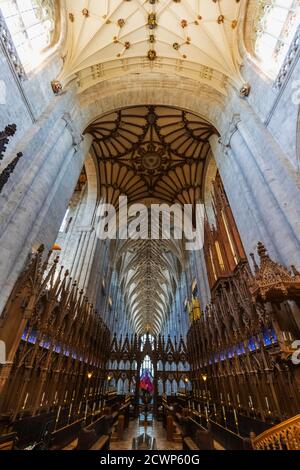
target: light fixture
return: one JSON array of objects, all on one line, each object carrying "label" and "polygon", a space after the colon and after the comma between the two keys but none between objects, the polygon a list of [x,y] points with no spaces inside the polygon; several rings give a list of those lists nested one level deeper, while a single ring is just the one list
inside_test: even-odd
[{"label": "light fixture", "polygon": [[52,251],[61,251],[61,247],[58,243],[54,243],[52,247]]}]

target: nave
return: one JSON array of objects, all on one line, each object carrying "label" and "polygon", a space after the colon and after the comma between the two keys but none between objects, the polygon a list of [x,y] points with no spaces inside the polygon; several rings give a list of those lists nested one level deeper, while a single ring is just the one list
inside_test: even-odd
[{"label": "nave", "polygon": [[184,451],[226,450],[247,452],[300,450],[300,0],[0,0],[0,451],[66,451],[65,456],[80,455],[77,451],[132,452],[139,450]]}]

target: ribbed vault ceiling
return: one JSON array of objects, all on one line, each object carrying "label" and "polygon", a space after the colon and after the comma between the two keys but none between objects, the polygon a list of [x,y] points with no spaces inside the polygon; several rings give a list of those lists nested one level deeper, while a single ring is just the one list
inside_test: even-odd
[{"label": "ribbed vault ceiling", "polygon": [[119,195],[127,195],[129,203],[140,202],[150,199],[159,202],[187,204],[193,204],[200,201],[201,197],[205,164],[210,151],[209,137],[216,132],[214,127],[201,118],[185,111],[167,107],[157,106],[139,106],[118,111],[102,117],[90,125],[85,132],[94,136],[93,149],[99,164],[101,194],[105,201],[118,206]]},{"label": "ribbed vault ceiling", "polygon": [[[126,195],[128,199],[128,204],[138,203],[195,204],[202,199],[204,178],[207,160],[210,152],[209,137],[216,133],[213,126],[202,118],[186,111],[169,107],[152,105],[126,108],[103,116],[89,125],[85,132],[93,136],[92,151],[98,163],[100,191],[102,201],[113,204],[118,210],[119,197]],[[152,240],[121,240],[115,252],[115,263],[125,308],[134,330],[141,334],[147,331],[156,334],[161,331],[170,311],[185,260],[185,254],[183,248],[184,240]]]},{"label": "ribbed vault ceiling", "polygon": [[159,334],[162,330],[163,325],[168,316],[169,310],[173,302],[183,263],[181,243],[173,241],[138,240],[136,241],[127,241],[124,245],[121,256],[122,260],[119,276],[126,312],[131,319],[132,326],[135,331],[141,334],[148,331],[152,334]]},{"label": "ribbed vault ceiling", "polygon": [[242,16],[241,9],[242,0],[66,0],[68,25],[64,56],[64,67],[59,79],[65,84],[76,79],[80,92],[98,82],[130,73],[140,73],[151,70],[192,78],[210,85],[226,94],[226,85],[229,81],[238,87],[242,84],[238,46],[238,26]]}]

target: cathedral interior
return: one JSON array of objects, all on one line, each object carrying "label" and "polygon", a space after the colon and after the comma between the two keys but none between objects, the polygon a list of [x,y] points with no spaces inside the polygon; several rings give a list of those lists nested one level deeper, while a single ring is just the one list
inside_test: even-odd
[{"label": "cathedral interior", "polygon": [[300,450],[300,0],[0,0],[0,450],[159,450],[174,451],[225,450]]}]

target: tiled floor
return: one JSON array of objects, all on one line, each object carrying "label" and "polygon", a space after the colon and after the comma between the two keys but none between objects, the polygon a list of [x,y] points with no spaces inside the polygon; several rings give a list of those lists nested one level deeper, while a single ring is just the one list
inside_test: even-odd
[{"label": "tiled floor", "polygon": [[[181,450],[182,446],[181,442],[174,442],[168,441],[166,437],[166,433],[161,422],[154,421],[152,426],[147,426],[147,434],[151,436],[151,437],[155,437],[158,450]],[[110,447],[111,450],[132,450],[132,441],[134,437],[137,437],[145,432],[145,428],[142,426],[140,426],[138,420],[130,421],[129,427],[124,434],[124,439],[115,442],[111,442]]]}]

